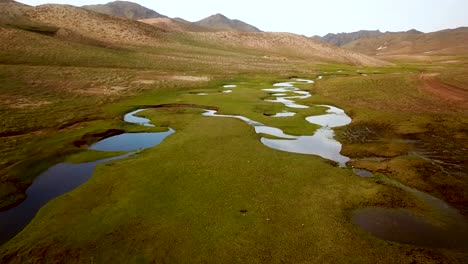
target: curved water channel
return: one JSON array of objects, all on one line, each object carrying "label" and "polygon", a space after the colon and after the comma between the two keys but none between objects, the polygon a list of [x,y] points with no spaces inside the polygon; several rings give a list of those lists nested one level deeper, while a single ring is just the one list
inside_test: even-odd
[{"label": "curved water channel", "polygon": [[[243,116],[233,115],[219,115],[213,110],[208,110],[202,115],[212,117],[227,117],[240,119],[253,126],[257,134],[261,134],[268,135],[276,139],[261,137],[261,142],[265,145],[271,148],[283,151],[304,154],[315,155],[337,162],[341,168],[347,166],[345,165],[350,159],[340,154],[342,147],[341,143],[334,139],[334,132],[332,128],[346,125],[351,122],[351,118],[341,109],[327,105],[318,105],[328,108],[327,114],[307,117],[305,121],[322,126],[311,136],[302,136],[288,135],[278,128],[267,126],[261,123],[254,121]],[[273,85],[275,88],[262,89],[276,99],[266,99],[265,101],[284,104],[286,108],[299,109],[303,109],[310,108],[310,106],[298,104],[295,100],[299,100],[308,98],[312,96],[310,92],[301,90],[293,85],[296,83],[314,84],[313,80],[297,79],[292,82],[277,83]],[[295,112],[284,111],[271,117],[282,117],[295,116]]]},{"label": "curved water channel", "polygon": [[[377,207],[369,207],[354,210],[351,221],[365,231],[379,238],[396,242],[426,247],[468,248],[468,226],[463,216],[454,208],[450,206],[445,202],[433,196],[404,185],[398,182],[386,179],[392,184],[397,186],[411,194],[428,206],[431,222],[425,217],[418,216],[411,210],[403,208],[396,209]],[[289,152],[317,155],[336,162],[342,167],[346,167],[346,163],[351,159],[340,154],[342,145],[333,138],[335,134],[331,128],[348,125],[352,120],[343,110],[333,106],[325,105],[316,105],[328,108],[327,114],[307,117],[305,121],[322,126],[311,136],[295,136],[286,134],[278,128],[270,127],[242,116],[232,115],[220,115],[212,110],[208,110],[202,115],[213,117],[226,117],[240,119],[253,126],[257,134],[266,134],[280,139],[261,138],[261,142],[268,147]],[[267,98],[268,102],[284,104],[287,109],[271,117],[288,117],[297,114],[290,109],[304,109],[310,106],[298,104],[296,100],[306,99],[312,96],[308,91],[302,91],[293,85],[298,82],[313,84],[313,80],[296,79],[295,82],[286,82],[273,84],[274,88],[262,89],[277,98],[273,100]],[[353,169],[354,173],[362,177],[373,177],[372,173],[364,170]],[[319,76],[319,80],[323,78]]]},{"label": "curved water channel", "polygon": [[[51,200],[59,196],[75,189],[87,181],[92,175],[96,166],[101,164],[126,158],[138,151],[158,145],[167,137],[175,132],[174,130],[169,128],[168,132],[146,133],[126,133],[104,139],[90,146],[89,149],[103,151],[131,151],[119,156],[80,164],[60,163],[51,167],[37,177],[31,186],[26,191],[27,198],[19,205],[6,211],[0,212],[0,244],[4,243],[13,237],[23,229],[32,219],[41,207]],[[134,116],[145,109],[141,109],[127,114],[123,117],[126,122],[147,126],[153,126],[148,119]]]},{"label": "curved water channel", "polygon": [[[126,133],[104,139],[92,145],[88,149],[104,151],[129,151],[120,156],[80,164],[62,163],[53,166],[36,178],[33,184],[26,190],[27,198],[22,203],[11,209],[0,213],[0,244],[6,242],[22,230],[30,221],[41,207],[51,200],[78,187],[89,179],[97,165],[129,157],[139,150],[156,146],[175,131],[169,128],[167,132],[151,133]],[[464,219],[457,210],[451,207],[443,201],[427,194],[398,183],[394,183],[426,203],[439,218],[439,225],[431,223],[407,209],[392,209],[376,207],[369,207],[356,210],[353,214],[352,221],[363,230],[383,239],[420,246],[453,247],[463,245],[468,245],[468,228]],[[281,129],[265,125],[242,116],[234,115],[219,115],[213,110],[206,110],[202,115],[210,117],[220,117],[237,118],[254,127],[257,134],[272,136],[276,139],[262,137],[261,141],[264,145],[277,150],[305,154],[316,155],[336,162],[343,168],[350,159],[340,154],[342,145],[334,139],[334,132],[332,128],[346,125],[350,123],[351,119],[343,110],[333,106],[325,105],[317,105],[328,108],[327,114],[307,117],[305,121],[322,126],[311,136],[298,136],[285,134]],[[271,117],[276,118],[286,118],[297,114],[291,110],[309,108],[309,106],[296,103],[296,100],[306,99],[312,96],[309,91],[303,91],[295,87],[295,83],[314,84],[312,80],[298,79],[294,81],[274,84],[274,88],[263,89],[276,99],[265,100],[274,103],[283,103],[287,109]],[[146,109],[139,109],[124,115],[124,121],[149,127],[155,127],[148,119],[136,116],[140,112]],[[354,173],[364,177],[373,177],[370,172],[358,170]],[[225,85],[226,92],[231,93],[237,85]]]}]

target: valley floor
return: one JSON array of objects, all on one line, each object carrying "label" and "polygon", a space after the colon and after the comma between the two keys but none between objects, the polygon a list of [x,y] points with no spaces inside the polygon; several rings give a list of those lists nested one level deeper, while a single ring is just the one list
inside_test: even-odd
[{"label": "valley floor", "polygon": [[[436,80],[465,89],[468,85],[463,79],[453,77],[452,71],[466,71],[465,64],[447,66],[412,64],[400,64],[389,67],[375,68],[328,64],[312,64],[303,59],[276,60],[255,54],[210,52],[184,55],[177,49],[166,51],[174,56],[163,57],[157,50],[140,49],[103,51],[90,47],[79,52],[73,65],[65,65],[68,60],[50,55],[40,58],[22,56],[15,62],[10,52],[1,53],[0,77],[1,157],[0,169],[2,180],[0,187],[3,208],[13,207],[24,199],[24,192],[38,174],[54,164],[65,161],[84,162],[109,155],[84,149],[114,129],[130,132],[161,131],[169,127],[177,131],[158,146],[145,150],[126,159],[99,165],[90,180],[75,190],[55,199],[42,208],[30,224],[19,234],[0,248],[1,263],[101,263],[118,262],[165,263],[465,263],[468,255],[467,247],[429,248],[381,240],[363,231],[351,222],[354,209],[375,206],[390,208],[407,208],[431,222],[434,217],[425,204],[386,179],[392,179],[445,200],[467,217],[468,188],[467,167],[468,111],[463,104],[445,100],[424,89],[427,82],[419,79],[421,72],[440,73]],[[353,120],[351,125],[335,129],[337,138],[344,144],[342,154],[353,158],[347,165],[372,171],[376,177],[363,178],[354,174],[351,168],[338,168],[335,163],[316,156],[288,153],[264,147],[253,128],[240,120],[203,117],[199,109],[191,107],[160,107],[141,112],[157,126],[150,128],[124,123],[121,117],[124,113],[147,106],[166,104],[199,105],[218,109],[221,114],[240,115],[279,128],[291,135],[313,134],[317,127],[304,121],[305,116],[324,113],[324,108],[297,109],[296,117],[275,120],[271,115],[285,110],[283,105],[264,101],[269,98],[262,89],[292,77],[316,79],[316,84],[299,86],[314,95],[300,102],[311,106],[319,104],[335,105],[345,110]],[[224,84],[239,85],[232,94],[222,93]],[[84,57],[93,58],[96,53],[100,59],[98,67]],[[63,47],[72,58],[74,48]],[[201,62],[190,56],[199,56]]]}]

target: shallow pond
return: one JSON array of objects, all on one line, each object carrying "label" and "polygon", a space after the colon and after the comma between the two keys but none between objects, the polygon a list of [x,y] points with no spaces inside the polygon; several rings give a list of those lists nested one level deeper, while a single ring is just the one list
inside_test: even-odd
[{"label": "shallow pond", "polygon": [[36,214],[39,209],[51,200],[63,194],[73,190],[88,180],[92,175],[96,165],[128,157],[131,153],[120,156],[81,164],[61,163],[53,166],[36,178],[33,184],[26,191],[27,198],[19,205],[6,211],[0,213],[0,244],[4,243],[13,237],[23,229],[32,219]]},{"label": "shallow pond", "polygon": [[374,176],[372,172],[366,170],[358,169],[353,169],[353,173],[357,175],[365,178],[369,178]]},{"label": "shallow pond", "polygon": [[[408,209],[402,208],[395,209],[376,207],[370,207],[358,209],[352,215],[352,222],[365,231],[379,238],[406,244],[428,247],[445,247],[468,248],[468,227],[464,218],[459,212],[440,199],[398,183],[394,182],[393,184],[414,195],[430,207],[429,216],[420,216]],[[316,155],[336,162],[343,168],[350,159],[340,154],[342,145],[334,139],[334,132],[331,128],[348,125],[352,120],[342,109],[327,105],[316,105],[327,108],[327,114],[307,117],[305,121],[322,126],[311,136],[295,136],[286,134],[280,129],[267,126],[242,116],[228,115],[217,115],[215,111],[207,111],[202,115],[216,117],[228,117],[241,119],[254,127],[256,133],[275,137],[279,139],[262,137],[260,142],[271,148],[289,152]],[[306,99],[312,95],[308,92],[301,90],[293,85],[298,82],[313,83],[302,79],[297,79],[293,82],[274,83],[274,88],[262,89],[277,99],[268,99],[264,101],[282,103],[289,108],[309,108],[309,106],[296,103],[296,100]],[[371,172],[363,170],[353,169],[354,173],[362,177],[374,177]],[[285,117],[292,116],[296,113],[284,111],[271,117]],[[322,80],[322,75],[317,78]]]},{"label": "shallow pond", "polygon": [[169,131],[165,132],[153,133],[126,133],[122,134],[112,137],[104,139],[90,146],[89,149],[93,150],[113,152],[114,151],[129,151],[143,149],[152,147],[158,145],[168,136],[176,132],[170,128]]},{"label": "shallow pond", "polygon": [[400,243],[426,247],[459,248],[464,249],[468,248],[468,226],[463,216],[454,208],[450,206],[442,200],[428,194],[401,184],[395,184],[415,196],[429,206],[432,214],[424,217],[417,215],[409,209],[401,208],[391,209],[393,208],[370,207],[359,209],[353,212],[352,221],[363,230],[381,239],[393,241]]},{"label": "shallow pond", "polygon": [[[438,247],[465,247],[468,243],[468,228],[463,216],[457,211],[441,200],[427,194],[400,184],[399,187],[411,193],[429,205],[436,216],[435,220],[431,222],[407,209],[393,209],[374,207],[363,208],[355,211],[352,216],[352,221],[363,230],[379,238],[396,242],[421,246]],[[97,165],[125,158],[130,156],[135,152],[130,152],[120,156],[79,164],[61,163],[53,166],[36,178],[35,182],[26,190],[27,198],[21,204],[9,210],[0,213],[0,243],[6,242],[24,228],[30,221],[41,207],[51,200],[78,187],[89,179]],[[243,116],[235,115],[219,115],[213,110],[205,110],[203,115],[209,117],[222,117],[239,119],[252,126],[257,134],[264,135],[260,140],[265,146],[282,151],[320,156],[338,163],[343,168],[350,159],[340,154],[342,147],[341,143],[334,139],[335,134],[331,128],[348,125],[352,120],[343,110],[333,106],[325,105],[318,105],[328,108],[326,114],[306,117],[305,121],[322,126],[311,136],[304,136],[288,135],[278,128],[267,126]],[[153,133],[127,133],[104,139],[92,145],[88,149],[104,151],[135,151],[156,146],[175,131],[171,129],[165,132]],[[275,83],[273,88],[263,89],[277,99],[265,101],[282,103],[289,108],[308,108],[311,106],[298,104],[295,100],[301,100],[313,96],[307,91],[303,91],[293,85],[297,83],[314,84],[313,80],[297,79],[292,82]],[[135,116],[145,109],[140,109],[124,115],[124,121],[144,126],[153,127],[149,119]],[[273,116],[286,118],[297,114],[286,110]],[[372,173],[360,170],[353,170],[357,174],[364,177],[372,177]],[[237,85],[225,85],[224,88],[235,88]],[[224,90],[228,93],[233,90]]]},{"label": "shallow pond", "polygon": [[[36,215],[37,211],[49,201],[78,187],[87,181],[92,175],[96,166],[108,162],[123,159],[131,156],[135,152],[130,152],[119,156],[80,164],[62,163],[53,166],[38,176],[30,187],[26,191],[27,198],[17,206],[6,211],[0,213],[0,244],[4,243],[13,237],[23,229],[32,219]],[[103,151],[136,151],[152,147],[158,145],[166,138],[176,131],[170,129],[166,132],[146,133],[127,133],[107,138],[100,141],[89,147],[89,149]],[[153,126],[148,119],[134,116],[145,109],[141,109],[128,113],[123,117],[126,122],[147,126]]]}]

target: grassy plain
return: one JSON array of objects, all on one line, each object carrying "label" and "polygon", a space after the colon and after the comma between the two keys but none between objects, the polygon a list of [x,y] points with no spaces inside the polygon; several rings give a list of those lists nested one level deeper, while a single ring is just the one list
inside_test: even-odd
[{"label": "grassy plain", "polygon": [[[94,262],[102,263],[120,261],[141,263],[152,262],[226,262],[243,263],[320,262],[342,263],[356,262],[395,263],[430,260],[457,261],[443,250],[424,249],[384,242],[363,233],[349,222],[348,215],[353,208],[372,204],[389,203],[389,197],[394,197],[399,190],[353,175],[350,171],[336,168],[317,157],[285,153],[264,147],[251,127],[239,120],[201,117],[199,110],[171,109],[158,109],[147,113],[155,122],[173,127],[177,132],[156,148],[150,149],[128,159],[100,166],[91,180],[76,190],[55,200],[42,209],[33,222],[18,236],[3,247],[3,259],[11,262],[36,261],[67,262],[71,263]],[[33,246],[34,241],[42,241]]]},{"label": "grassy plain", "polygon": [[318,83],[312,90],[319,95],[312,98],[318,102],[335,103],[347,110],[353,119],[353,123],[349,127],[341,128],[338,134],[344,145],[343,153],[355,158],[351,165],[386,174],[408,185],[430,193],[443,199],[454,205],[466,216],[467,212],[468,183],[466,175],[468,138],[467,130],[468,124],[466,104],[462,101],[452,101],[427,92],[423,89],[419,76],[420,72],[432,72],[441,73],[440,80],[449,83],[457,84],[460,89],[466,89],[468,83],[464,78],[467,72],[461,65],[445,66],[437,65],[403,65],[399,68],[388,69],[386,74],[369,74],[368,76],[346,77],[335,76]]},{"label": "grassy plain", "polygon": [[[232,263],[463,263],[467,252],[448,249],[419,248],[380,240],[363,232],[350,222],[352,209],[373,205],[392,207],[419,207],[418,202],[400,190],[379,180],[361,178],[318,157],[281,152],[263,146],[251,127],[239,120],[203,117],[200,110],[183,108],[149,109],[142,113],[157,124],[156,131],[169,126],[178,131],[157,147],[142,152],[130,158],[99,166],[90,181],[73,191],[54,200],[45,206],[27,228],[0,249],[2,262],[95,263],[123,262],[146,263]],[[354,122],[336,133],[344,143],[344,154],[354,157],[353,165],[386,174],[407,184],[442,197],[463,210],[467,191],[466,175],[459,172],[448,174],[422,156],[418,143],[445,154],[456,165],[458,160],[466,161],[466,111],[419,90],[418,75],[420,71],[448,69],[444,66],[403,64],[385,68],[370,68],[325,64],[312,64],[306,60],[291,58],[285,61],[267,58],[260,54],[193,45],[192,49],[168,46],[161,48],[133,47],[117,49],[66,42],[21,31],[31,42],[39,41],[45,45],[30,45],[35,50],[27,53],[13,45],[0,51],[1,105],[1,168],[3,205],[9,205],[21,199],[21,194],[39,172],[60,161],[86,161],[102,155],[73,145],[78,139],[98,140],[93,136],[113,128],[139,132],[143,128],[123,123],[121,115],[140,106],[173,103],[188,103],[217,107],[221,113],[243,115],[260,122],[281,128],[292,134],[312,134],[316,127],[304,121],[305,116],[322,113],[324,108],[301,109],[295,118],[275,119],[266,115],[283,110],[282,105],[262,101],[268,95],[260,90],[294,75],[306,78],[325,77],[315,85],[300,87],[312,91],[314,96],[300,102],[307,104],[333,104],[345,109]],[[237,84],[233,94],[221,94],[223,84]],[[441,138],[453,140],[453,144],[436,144]],[[207,92],[209,96],[197,96],[198,92]],[[424,170],[435,169],[429,177]],[[54,54],[52,46],[62,51]],[[464,82],[458,78],[453,83]]]}]

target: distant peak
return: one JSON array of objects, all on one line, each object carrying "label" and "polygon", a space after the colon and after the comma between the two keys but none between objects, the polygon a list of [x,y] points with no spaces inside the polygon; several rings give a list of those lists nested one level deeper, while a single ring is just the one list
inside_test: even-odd
[{"label": "distant peak", "polygon": [[228,19],[227,17],[220,13],[218,13],[211,16],[212,17],[217,17],[221,18]]},{"label": "distant peak", "polygon": [[119,17],[136,20],[153,18],[157,18],[166,17],[166,16],[160,14],[155,11],[145,7],[133,2],[127,1],[115,1],[105,4],[91,5],[81,6],[84,8],[96,12]]},{"label": "distant peak", "polygon": [[407,33],[415,34],[419,34],[424,33],[415,29],[410,29],[412,30],[408,30]]},{"label": "distant peak", "polygon": [[218,13],[213,15],[212,15],[199,21],[195,22],[197,25],[212,29],[216,31],[227,31],[248,32],[261,32],[259,29],[242,21],[234,19],[230,19],[222,14]]}]

